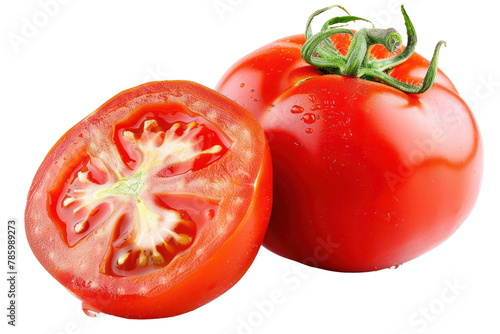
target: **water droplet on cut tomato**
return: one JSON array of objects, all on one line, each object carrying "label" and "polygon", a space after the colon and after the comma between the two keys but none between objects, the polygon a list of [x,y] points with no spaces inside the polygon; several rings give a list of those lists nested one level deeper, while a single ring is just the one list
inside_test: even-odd
[{"label": "water droplet on cut tomato", "polygon": [[215,215],[215,211],[212,209],[210,209],[206,211],[207,215],[207,216],[209,219],[213,219]]},{"label": "water droplet on cut tomato", "polygon": [[296,105],[295,105],[291,108],[290,112],[296,114],[304,112],[304,108],[300,106]]},{"label": "water droplet on cut tomato", "polygon": [[86,303],[87,302],[82,302],[82,309],[85,314],[90,317],[99,317],[103,315],[105,315],[104,314],[98,311],[91,306]]},{"label": "water droplet on cut tomato", "polygon": [[312,103],[313,102],[316,100],[316,97],[313,95],[309,95],[309,99]]},{"label": "water droplet on cut tomato", "polygon": [[311,124],[315,122],[316,120],[316,115],[311,113],[306,113],[302,118],[303,121],[307,124]]},{"label": "water droplet on cut tomato", "polygon": [[245,83],[241,83],[240,86],[241,88],[245,86]]},{"label": "water droplet on cut tomato", "polygon": [[313,129],[312,128],[308,128],[304,131],[308,134],[312,134],[313,133]]}]

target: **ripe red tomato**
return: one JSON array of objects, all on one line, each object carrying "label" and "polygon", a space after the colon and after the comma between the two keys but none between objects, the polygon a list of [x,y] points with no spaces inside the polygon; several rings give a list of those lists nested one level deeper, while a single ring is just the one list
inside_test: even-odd
[{"label": "ripe red tomato", "polygon": [[66,133],[51,150],[38,170],[30,189],[26,211],[26,231],[29,243],[37,259],[57,280],[83,301],[84,309],[130,318],[157,318],[177,315],[199,307],[225,292],[239,280],[251,264],[262,242],[270,216],[272,197],[272,174],[269,151],[263,131],[255,119],[245,109],[216,92],[193,82],[168,81],[144,84],[118,94]]},{"label": "ripe red tomato", "polygon": [[[244,57],[231,67],[220,80],[216,89],[248,109],[262,125],[269,141],[273,160],[274,190],[273,214],[264,242],[265,247],[284,257],[329,270],[355,272],[370,271],[397,266],[426,252],[447,239],[462,223],[471,211],[478,194],[482,174],[483,152],[479,131],[470,110],[448,78],[439,70],[433,87],[421,94],[409,94],[378,81],[325,73],[301,58],[301,50],[306,40],[304,35],[295,35],[271,43]],[[389,75],[404,82],[418,84],[422,82],[431,62],[414,52],[407,61],[394,67]],[[351,40],[350,34],[334,34],[330,39],[343,56],[347,55]],[[396,55],[375,44],[368,59],[383,59]]]}]

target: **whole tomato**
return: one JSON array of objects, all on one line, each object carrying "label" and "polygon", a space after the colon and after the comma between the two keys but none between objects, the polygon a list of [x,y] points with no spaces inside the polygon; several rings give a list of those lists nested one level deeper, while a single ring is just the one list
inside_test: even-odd
[{"label": "whole tomato", "polygon": [[362,29],[356,32],[337,26],[360,18],[348,15],[329,19],[318,34],[312,35],[310,25],[313,17],[329,8],[325,8],[310,16],[305,35],[297,35],[275,41],[242,58],[227,71],[215,88],[248,109],[262,125],[269,141],[273,161],[274,183],[274,202],[271,220],[264,242],[265,247],[284,257],[329,270],[355,272],[370,271],[397,266],[426,252],[444,241],[461,225],[471,211],[479,193],[483,162],[483,149],[478,127],[470,110],[452,83],[437,67],[440,41],[431,62],[413,52],[417,41],[414,28],[403,7],[408,37],[407,47],[401,46],[401,36],[393,29]]},{"label": "whole tomato", "polygon": [[177,315],[200,307],[223,293],[235,284],[247,270],[255,257],[264,237],[271,211],[272,172],[269,151],[263,131],[255,119],[245,109],[218,93],[193,82],[179,81],[149,83],[121,92],[69,130],[49,152],[35,176],[28,197],[25,216],[27,237],[34,254],[49,273],[83,302],[83,308],[89,315],[98,312],[129,318],[157,318]]}]

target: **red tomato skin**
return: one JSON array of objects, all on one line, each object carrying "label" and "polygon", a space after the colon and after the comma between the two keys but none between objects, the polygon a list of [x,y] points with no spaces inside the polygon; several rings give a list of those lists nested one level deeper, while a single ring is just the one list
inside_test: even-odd
[{"label": "red tomato skin", "polygon": [[[216,89],[244,106],[257,117],[267,135],[273,159],[274,180],[272,217],[264,242],[265,247],[282,256],[313,266],[336,271],[355,272],[372,271],[396,266],[415,258],[442,243],[458,228],[470,213],[478,195],[483,170],[483,150],[479,130],[471,112],[449,79],[440,70],[433,88],[421,95],[407,94],[380,83],[334,75],[323,75],[300,58],[300,45],[304,38],[297,35],[270,44],[241,59],[220,80]],[[407,62],[395,68],[391,75],[411,81],[423,79],[429,62],[415,53]],[[335,44],[345,51],[345,40],[334,40]],[[377,56],[384,57],[384,52],[377,49]],[[277,89],[267,90],[273,83]]]},{"label": "red tomato skin", "polygon": [[[255,258],[265,235],[272,207],[272,169],[271,158],[268,146],[255,150],[263,155],[255,157],[255,161],[249,161],[248,165],[259,166],[251,198],[244,198],[249,204],[246,211],[234,214],[242,217],[230,235],[222,242],[207,245],[207,238],[200,240],[193,247],[203,246],[212,255],[202,254],[188,261],[193,266],[185,266],[186,256],[177,258],[169,267],[144,276],[114,277],[100,273],[98,266],[105,252],[88,249],[88,264],[85,269],[68,266],[68,261],[78,260],[70,251],[76,252],[76,247],[69,249],[62,239],[57,227],[48,217],[47,210],[46,193],[51,184],[47,184],[47,174],[56,174],[53,166],[80,136],[81,129],[100,121],[105,126],[110,113],[120,109],[132,99],[143,97],[146,104],[150,96],[168,97],[171,92],[186,91],[201,101],[216,101],[217,105],[242,122],[247,122],[249,129],[253,129],[255,136],[263,138],[254,141],[261,144],[265,138],[256,120],[238,105],[216,92],[196,83],[187,81],[165,81],[148,83],[119,93],[71,129],[58,141],[47,155],[34,178],[28,196],[28,204],[25,211],[26,233],[31,248],[36,257],[48,272],[78,298],[83,301],[83,307],[94,311],[126,318],[149,319],[175,316],[191,311],[204,305],[222,294],[236,284],[248,269]],[[65,259],[65,263],[58,263],[51,259],[54,256]],[[88,279],[89,275],[97,278],[93,281]],[[216,235],[218,231],[206,231]],[[85,274],[86,270],[92,274]]]}]

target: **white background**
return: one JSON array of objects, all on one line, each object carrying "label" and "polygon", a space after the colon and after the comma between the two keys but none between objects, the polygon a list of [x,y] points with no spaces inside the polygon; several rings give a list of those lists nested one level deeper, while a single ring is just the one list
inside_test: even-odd
[{"label": "white background", "polygon": [[[18,218],[19,236],[18,328],[6,325],[7,286],[5,278],[0,285],[1,331],[11,333],[189,333],[367,333],[402,334],[429,333],[500,333],[500,286],[499,262],[500,248],[499,190],[500,152],[499,110],[500,70],[494,66],[500,53],[496,36],[498,18],[490,0],[476,0],[471,6],[459,6],[456,1],[415,0],[404,2],[419,36],[418,52],[429,58],[437,41],[444,38],[449,46],[441,50],[440,67],[454,82],[462,96],[473,109],[483,134],[486,155],[483,187],[474,211],[457,233],[436,249],[396,269],[362,274],[345,274],[307,268],[262,249],[249,271],[237,285],[225,294],[202,308],[175,318],[144,321],[122,319],[110,316],[90,318],[83,315],[78,301],[48,274],[35,259],[24,237],[23,216],[26,197],[32,178],[47,152],[64,132],[118,92],[148,81],[166,79],[186,79],[196,81],[212,88],[230,65],[251,51],[278,38],[302,32],[308,15],[315,10],[333,4],[327,0],[316,1],[224,0],[173,1],[157,0],[134,1],[60,0],[57,8],[51,7],[51,17],[44,13],[43,4],[50,0],[1,1],[0,8],[1,162],[0,167],[1,271],[6,275],[6,223],[9,218]],[[351,14],[371,19],[381,27],[393,26],[405,36],[403,20],[396,2],[388,0],[343,1]],[[14,46],[8,37],[22,36],[28,21],[39,26],[28,35],[25,30],[22,44]],[[281,303],[269,304],[271,295],[282,293]]]}]

